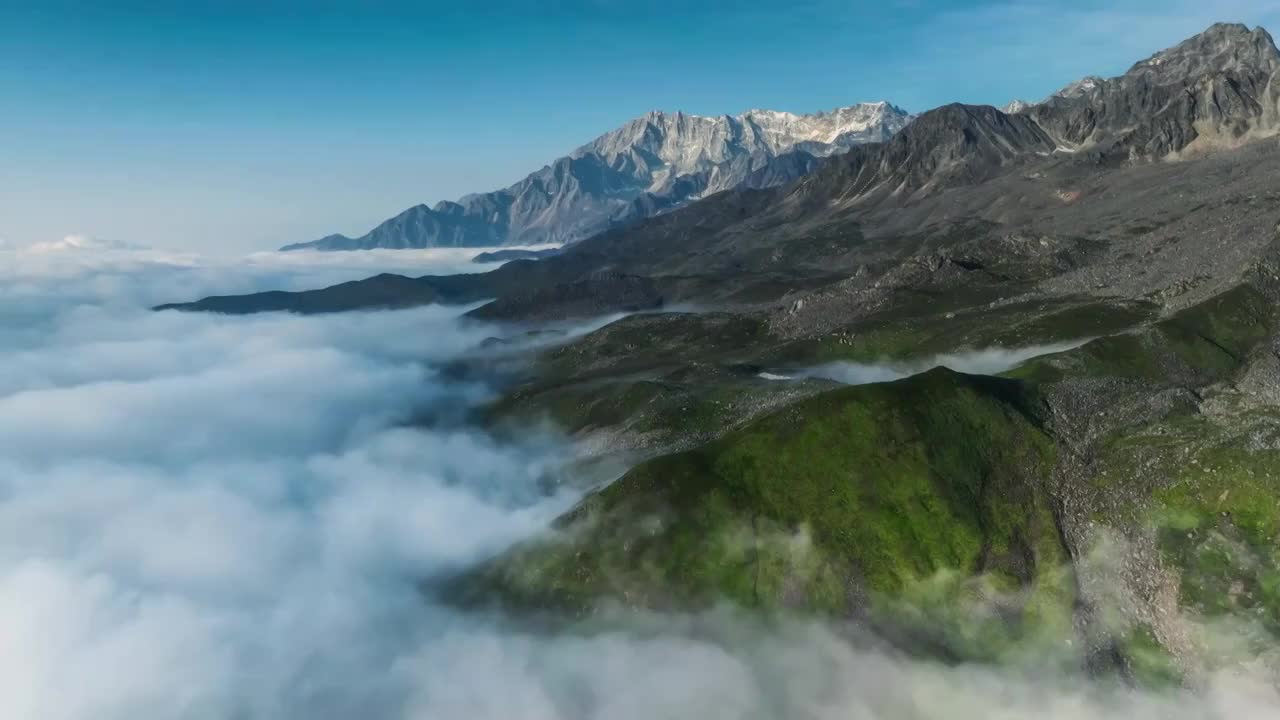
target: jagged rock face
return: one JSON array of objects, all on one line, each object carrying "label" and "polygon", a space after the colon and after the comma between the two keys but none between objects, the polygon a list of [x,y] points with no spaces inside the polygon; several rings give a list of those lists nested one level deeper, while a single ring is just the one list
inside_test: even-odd
[{"label": "jagged rock face", "polygon": [[1266,30],[1221,24],[1135,65],[1125,74],[1112,80],[1089,76],[1069,85],[1036,105],[1012,103],[1003,112],[987,106],[947,105],[922,114],[887,142],[856,147],[798,183],[789,195],[791,220],[832,207],[908,202],[951,187],[981,184],[1016,165],[1049,155],[1076,156],[1081,162],[1110,164],[1175,159],[1229,147],[1280,132],[1280,53]]},{"label": "jagged rock face", "polygon": [[680,113],[651,112],[601,137],[504,190],[464,197],[456,202],[442,202],[431,208],[421,204],[391,219],[358,239],[335,234],[315,242],[290,245],[283,249],[311,248],[325,250],[467,246],[577,241],[617,224],[653,216],[710,194],[736,188],[763,188],[786,184],[815,169],[823,158],[861,144],[886,140],[911,121],[908,113],[885,102],[862,104],[807,116],[759,109],[736,116],[705,117]]},{"label": "jagged rock face", "polygon": [[677,177],[707,173],[706,193],[737,187],[746,174],[765,166],[770,159],[797,150],[822,158],[860,144],[886,140],[907,123],[907,114],[885,102],[853,106],[815,115],[802,115],[766,110],[753,110],[738,116],[704,117],[682,114],[649,113],[577,150],[573,157],[599,156],[612,166],[636,175],[640,179],[650,179],[649,191],[659,191]]},{"label": "jagged rock face", "polygon": [[1280,55],[1270,35],[1261,28],[1250,30],[1244,25],[1217,24],[1201,34],[1134,65],[1127,73],[1114,79],[1086,78],[1071,85],[1026,111],[1067,150],[1084,152],[1111,161],[1163,159],[1240,144],[1249,138],[1274,134],[1280,127],[1280,97],[1277,86]]},{"label": "jagged rock face", "polygon": [[467,214],[455,205],[442,205],[433,210],[424,205],[415,206],[377,227],[367,236],[371,247],[394,248],[401,249],[405,248],[426,247],[431,243],[460,246],[496,244],[500,237],[500,228],[485,222],[474,214]]},{"label": "jagged rock face", "polygon": [[1014,114],[1022,112],[1031,108],[1034,104],[1018,99],[1016,99],[1011,101],[1001,108],[1001,111],[1007,114]]},{"label": "jagged rock face", "polygon": [[1053,148],[1053,142],[1039,126],[1028,118],[1007,115],[987,106],[950,105],[935,112],[914,132],[890,143],[880,162],[880,175],[901,181],[893,190],[907,192],[953,182],[979,182],[994,170],[1015,161],[1021,155],[1049,153]]},{"label": "jagged rock face", "polygon": [[883,199],[906,200],[917,194],[956,185],[981,182],[1023,157],[1048,155],[1055,149],[1055,141],[1027,114],[1008,115],[991,107],[954,104],[928,111],[888,142],[859,148],[832,162],[799,184],[793,195],[810,201],[844,203]]}]

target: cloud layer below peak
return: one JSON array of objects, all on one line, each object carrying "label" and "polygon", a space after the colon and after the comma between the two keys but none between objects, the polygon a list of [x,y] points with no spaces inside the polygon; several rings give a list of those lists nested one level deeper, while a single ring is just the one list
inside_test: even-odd
[{"label": "cloud layer below peak", "polygon": [[[207,261],[131,250],[82,248],[64,253],[15,254],[0,270],[4,315],[0,333],[0,717],[51,720],[294,718],[617,720],[676,718],[1012,719],[1251,720],[1272,717],[1280,699],[1263,675],[1244,671],[1210,678],[1199,692],[1139,693],[1031,668],[953,667],[911,659],[855,641],[821,622],[783,619],[765,624],[727,607],[699,615],[622,615],[571,633],[535,631],[491,615],[462,614],[434,603],[422,580],[464,567],[538,531],[576,500],[573,491],[548,492],[548,481],[574,453],[561,437],[531,430],[518,440],[501,441],[466,424],[464,410],[490,395],[492,387],[449,380],[441,365],[480,348],[492,328],[458,322],[458,309],[436,308],[310,317],[276,315],[233,317],[146,311],[148,305],[216,292],[312,285],[369,274],[372,256]],[[383,255],[388,268],[411,272],[447,271],[459,257]]]}]

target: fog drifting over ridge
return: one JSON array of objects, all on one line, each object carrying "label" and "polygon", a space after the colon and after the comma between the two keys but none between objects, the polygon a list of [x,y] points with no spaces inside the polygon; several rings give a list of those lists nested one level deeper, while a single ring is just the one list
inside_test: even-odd
[{"label": "fog drifting over ridge", "polygon": [[458,322],[461,309],[441,307],[309,317],[276,314],[240,317],[147,311],[149,305],[219,292],[308,287],[398,268],[410,275],[466,267],[447,254],[371,257],[216,261],[133,250],[76,247],[38,254],[3,252],[0,371],[0,718],[117,720],[127,718],[363,718],[446,719],[837,718],[911,720],[1044,717],[1050,720],[1271,717],[1279,700],[1273,687],[1251,675],[1216,676],[1201,693],[1141,694],[1053,675],[916,661],[847,643],[823,623],[788,620],[763,625],[727,607],[701,616],[631,616],[603,631],[548,635],[436,606],[422,590],[420,579],[465,566],[539,530],[576,500],[572,493],[545,493],[543,478],[573,453],[563,438],[533,430],[518,443],[502,442],[457,422],[410,429],[403,423],[424,409],[467,407],[489,396],[493,388],[447,380],[435,368],[492,335],[493,328]]},{"label": "fog drifting over ridge", "polygon": [[856,385],[895,381],[939,367],[945,367],[960,373],[986,375],[995,375],[1011,370],[1032,359],[1046,355],[1067,351],[1083,345],[1090,339],[1081,339],[1076,341],[1012,348],[992,347],[934,355],[918,360],[901,362],[889,361],[870,363],[846,361],[834,361],[783,373],[767,372],[760,374],[763,378],[773,380],[812,379],[825,379],[848,385]]}]

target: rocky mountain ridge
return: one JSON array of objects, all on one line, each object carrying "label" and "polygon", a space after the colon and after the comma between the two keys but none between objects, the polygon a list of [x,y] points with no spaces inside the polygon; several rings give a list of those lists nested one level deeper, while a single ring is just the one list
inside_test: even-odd
[{"label": "rocky mountain ridge", "polygon": [[1027,111],[1054,139],[1070,150],[1087,152],[1101,160],[1120,161],[1151,159],[1170,159],[1218,148],[1235,147],[1252,138],[1273,136],[1280,128],[1280,83],[1275,82],[1280,66],[1280,52],[1266,30],[1237,24],[1217,23],[1201,34],[1135,64],[1125,75],[1109,79],[1088,78]]},{"label": "rocky mountain ridge", "polygon": [[374,247],[485,246],[519,242],[573,242],[673,210],[723,190],[749,191],[794,185],[802,195],[821,195],[840,206],[912,199],[960,183],[978,182],[1013,165],[1048,154],[1075,155],[1077,162],[1112,165],[1184,158],[1280,133],[1280,52],[1265,29],[1223,23],[1137,63],[1116,78],[1084,77],[1036,104],[1014,103],[1001,112],[951,104],[925,113],[909,125],[910,116],[886,103],[867,104],[809,116],[763,111],[714,118],[653,112],[601,137],[507,190],[408,210],[358,239],[336,236],[290,248],[349,249]]},{"label": "rocky mountain ridge", "polygon": [[736,188],[766,188],[787,183],[817,168],[819,160],[863,143],[884,141],[907,124],[912,116],[887,102],[876,102],[807,115],[756,109],[736,116],[707,117],[682,113],[650,112],[598,138],[503,191],[465,196],[457,201],[415,206],[384,222],[359,239],[335,234],[316,241],[286,246],[284,250],[308,249],[335,250],[554,243],[574,242],[614,226],[656,215],[713,193]]},{"label": "rocky mountain ridge", "polygon": [[[621,275],[683,277],[667,300],[703,301],[749,282],[784,288],[771,278],[838,277],[846,269],[871,268],[918,251],[911,239],[957,224],[972,228],[1020,228],[1043,235],[1049,227],[1084,237],[1117,218],[1165,207],[1165,192],[1152,188],[1137,207],[1116,207],[1108,221],[1093,216],[1130,184],[1182,173],[1175,168],[1160,169],[1171,158],[1192,159],[1273,135],[1280,111],[1276,77],[1280,53],[1265,30],[1219,23],[1197,36],[1139,63],[1122,77],[1077,84],[1075,90],[1013,115],[985,106],[949,105],[924,113],[887,141],[856,145],[793,183],[763,189],[739,188],[590,238],[535,264],[522,260],[487,274],[447,280],[420,279],[425,286],[447,285],[443,294],[434,289],[413,296],[420,301],[472,301],[560,285],[570,287],[600,270]],[[638,124],[583,155],[600,159],[605,148],[634,148],[613,157],[629,162],[662,152],[661,134],[648,122]],[[286,309],[290,296],[272,297],[272,308]],[[238,312],[254,307],[248,299],[233,302]],[[347,307],[341,300],[324,301],[323,308]],[[817,303],[796,318],[816,313]],[[1147,222],[1153,227],[1171,222],[1164,219]],[[1180,212],[1175,203],[1161,212]]]}]

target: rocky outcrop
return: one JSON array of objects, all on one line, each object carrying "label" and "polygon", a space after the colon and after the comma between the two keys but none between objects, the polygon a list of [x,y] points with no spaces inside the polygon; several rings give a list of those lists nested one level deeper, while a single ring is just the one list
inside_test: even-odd
[{"label": "rocky outcrop", "polygon": [[1057,147],[1054,141],[1028,114],[1008,115],[992,107],[952,104],[924,113],[910,126],[886,143],[856,149],[830,163],[818,172],[798,183],[793,195],[845,203],[870,198],[891,198],[901,201],[916,195],[959,185],[978,184],[1002,172],[1006,167],[1026,159],[1050,154]]},{"label": "rocky outcrop", "polygon": [[1280,128],[1280,85],[1277,81],[1280,55],[1270,35],[1262,27],[1251,30],[1240,24],[1217,24],[1200,34],[1136,64],[1124,75],[1110,79],[1090,78],[1068,87],[1026,112],[1067,150],[1111,161],[1162,159],[1238,145],[1251,138],[1275,134]]}]

